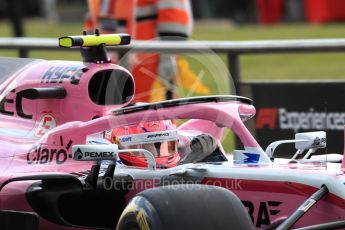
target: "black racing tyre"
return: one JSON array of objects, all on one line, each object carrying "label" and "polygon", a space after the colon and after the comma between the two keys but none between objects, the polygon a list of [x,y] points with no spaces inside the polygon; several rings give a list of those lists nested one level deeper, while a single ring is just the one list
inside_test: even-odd
[{"label": "black racing tyre", "polygon": [[245,208],[237,196],[233,193],[223,188],[214,186],[193,184],[184,184],[179,185],[174,185],[164,186],[146,190],[138,194],[132,199],[123,212],[117,225],[117,230],[137,229],[146,230],[160,230],[191,229],[206,230],[253,229],[252,222]]}]

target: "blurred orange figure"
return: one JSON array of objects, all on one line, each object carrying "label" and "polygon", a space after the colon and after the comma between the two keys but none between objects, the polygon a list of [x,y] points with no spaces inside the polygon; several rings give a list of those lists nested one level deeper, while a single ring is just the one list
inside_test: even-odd
[{"label": "blurred orange figure", "polygon": [[[155,39],[164,40],[185,40],[190,36],[193,22],[189,0],[88,0],[89,10],[89,14],[85,23],[85,29],[93,32],[95,28],[99,28],[101,33],[129,33],[134,40],[151,40]],[[130,69],[136,81],[136,88],[135,101],[150,102],[165,99],[165,92],[167,88],[171,92],[172,83],[178,72],[176,62],[176,57],[165,54],[159,55],[155,54],[142,53],[131,56],[130,65]]]}]

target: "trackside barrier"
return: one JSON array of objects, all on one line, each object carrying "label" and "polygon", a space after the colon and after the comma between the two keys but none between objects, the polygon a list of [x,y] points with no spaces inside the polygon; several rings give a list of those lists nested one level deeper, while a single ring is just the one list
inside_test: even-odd
[{"label": "trackside barrier", "polygon": [[[280,139],[293,139],[295,131],[302,132],[314,130],[326,130],[328,140],[328,152],[334,152],[341,153],[343,148],[343,128],[345,121],[345,81],[293,82],[245,82],[240,79],[240,55],[280,53],[279,54],[295,53],[330,52],[345,52],[345,39],[300,39],[298,40],[276,40],[254,41],[193,41],[189,42],[175,41],[154,41],[146,42],[134,41],[130,46],[108,47],[109,50],[114,50],[124,53],[135,47],[134,52],[166,52],[174,54],[191,53],[209,53],[210,50],[218,54],[226,54],[230,74],[239,94],[253,98],[258,112],[256,119],[252,125],[253,131],[256,130],[256,136],[260,144],[265,148],[270,142]],[[0,50],[18,50],[21,57],[29,57],[29,51],[36,50],[76,51],[80,49],[61,49],[58,45],[57,39],[53,38],[0,38]],[[282,148],[277,154],[283,154],[294,150]]]}]

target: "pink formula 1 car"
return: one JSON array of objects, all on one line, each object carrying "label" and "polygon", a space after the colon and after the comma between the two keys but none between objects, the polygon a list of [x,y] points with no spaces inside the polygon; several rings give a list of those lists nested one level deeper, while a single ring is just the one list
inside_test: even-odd
[{"label": "pink formula 1 car", "polygon": [[[128,106],[133,97],[135,86],[132,75],[125,69],[108,61],[104,49],[104,44],[128,44],[130,39],[127,35],[87,35],[60,39],[60,46],[81,46],[83,62],[34,60],[30,59],[0,59],[1,78],[0,97],[0,229],[191,229],[252,229],[256,228],[277,229],[301,228],[306,229],[332,229],[345,227],[345,183],[344,168],[338,155],[312,156],[317,149],[325,147],[326,138],[323,132],[305,133],[296,134],[296,140],[274,142],[264,152],[243,123],[256,114],[250,99],[234,96],[217,96],[186,98],[154,103]],[[184,151],[181,162],[174,167],[166,168],[159,167],[152,153],[144,149],[131,149],[126,151],[141,152],[147,163],[146,167],[130,167],[120,160],[119,156],[124,150],[102,138],[102,134],[113,129],[142,122],[187,119],[177,130],[181,147]],[[233,151],[233,155],[226,155],[220,144],[224,129],[233,132],[243,145],[243,149]],[[274,150],[279,144],[294,142],[298,151],[290,160],[274,159]],[[195,148],[186,140],[198,138],[199,135],[206,135],[217,143],[214,148]]]}]

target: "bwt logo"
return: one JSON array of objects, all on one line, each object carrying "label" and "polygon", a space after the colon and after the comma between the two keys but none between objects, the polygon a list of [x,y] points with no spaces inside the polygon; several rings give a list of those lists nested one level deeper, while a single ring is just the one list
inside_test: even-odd
[{"label": "bwt logo", "polygon": [[277,128],[285,130],[290,128],[296,132],[300,130],[342,130],[345,123],[345,112],[320,112],[314,111],[314,108],[309,108],[309,112],[299,111],[289,111],[285,108],[261,108],[258,112],[255,128],[259,129],[266,128],[274,129]]},{"label": "bwt logo", "polygon": [[119,141],[122,142],[128,142],[132,141],[132,137],[122,137],[124,138],[119,138]]}]

